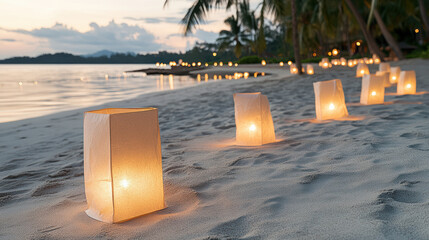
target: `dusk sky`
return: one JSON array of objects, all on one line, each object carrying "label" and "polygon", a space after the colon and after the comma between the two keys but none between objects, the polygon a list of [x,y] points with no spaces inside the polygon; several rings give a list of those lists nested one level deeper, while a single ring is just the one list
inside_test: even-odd
[{"label": "dusk sky", "polygon": [[105,49],[120,52],[134,52],[138,53],[155,52],[162,50],[174,51],[185,50],[193,46],[196,41],[214,41],[219,31],[225,28],[223,20],[232,13],[227,13],[223,10],[214,11],[209,14],[206,24],[200,25],[192,35],[185,38],[182,34],[183,27],[179,23],[186,11],[191,5],[193,1],[187,0],[172,0],[167,7],[163,8],[164,0],[97,0],[37,0],[0,0],[0,7],[2,11],[0,15],[0,59],[15,56],[34,56],[44,53],[51,53],[63,51],[78,54],[86,54]]}]

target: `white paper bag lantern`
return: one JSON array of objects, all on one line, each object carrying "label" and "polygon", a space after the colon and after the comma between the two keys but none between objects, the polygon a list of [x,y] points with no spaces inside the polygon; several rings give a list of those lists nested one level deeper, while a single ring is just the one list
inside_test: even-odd
[{"label": "white paper bag lantern", "polygon": [[401,71],[399,79],[397,85],[397,94],[403,95],[404,94],[415,94],[416,92],[416,76],[415,71]]},{"label": "white paper bag lantern", "polygon": [[379,76],[372,74],[368,74],[363,76],[362,81],[361,95],[360,102],[362,104],[368,105],[373,104],[380,104],[384,103],[384,97],[385,89],[384,85],[385,83],[384,76]]},{"label": "white paper bag lantern", "polygon": [[390,64],[388,63],[380,63],[379,67],[379,71],[383,71],[390,72]]},{"label": "white paper bag lantern", "polygon": [[322,58],[321,64],[322,62],[321,66],[324,70],[325,69],[329,68],[331,64],[330,63],[328,58]]},{"label": "white paper bag lantern", "polygon": [[400,74],[401,70],[399,66],[397,67],[391,67],[390,72],[390,77],[389,75],[390,81],[391,84],[395,84],[397,83],[400,76]]},{"label": "white paper bag lantern", "polygon": [[315,95],[315,101],[316,115],[318,120],[336,119],[348,116],[348,112],[346,107],[345,102],[344,94],[342,85],[341,80],[337,79],[333,79],[335,80],[315,82],[313,83]]},{"label": "white paper bag lantern", "polygon": [[267,97],[258,92],[256,93],[238,93],[234,94],[235,113],[236,133],[236,142],[238,145],[253,146],[263,145],[268,143],[275,142],[275,132],[269,104]]},{"label": "white paper bag lantern", "polygon": [[377,71],[376,74],[376,76],[380,76],[383,79],[384,83],[384,87],[391,87],[391,84],[389,79],[390,73],[391,72],[381,71]]},{"label": "white paper bag lantern", "polygon": [[356,75],[356,77],[361,77],[366,74],[369,74],[369,70],[367,64],[361,62],[361,64],[360,62],[357,66]]},{"label": "white paper bag lantern", "polygon": [[292,64],[290,67],[290,73],[293,74],[298,74],[298,70],[295,64]]},{"label": "white paper bag lantern", "polygon": [[314,74],[314,70],[312,65],[309,64],[306,66],[307,72],[308,75],[313,75]]},{"label": "white paper bag lantern", "polygon": [[157,109],[153,108],[127,109],[110,108],[86,112],[84,119],[84,167],[85,191],[88,207],[86,211],[87,215],[97,220],[110,223],[122,222],[145,214],[165,208],[164,197],[162,169],[161,148]]}]

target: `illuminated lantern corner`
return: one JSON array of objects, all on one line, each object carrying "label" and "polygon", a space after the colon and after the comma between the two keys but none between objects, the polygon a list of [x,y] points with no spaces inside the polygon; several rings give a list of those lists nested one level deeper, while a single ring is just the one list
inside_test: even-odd
[{"label": "illuminated lantern corner", "polygon": [[398,82],[400,75],[401,70],[399,66],[397,67],[391,67],[390,72],[390,74],[389,79],[391,84],[396,84]]},{"label": "illuminated lantern corner", "polygon": [[341,80],[337,79],[332,80],[315,82],[313,84],[315,95],[315,100],[316,116],[318,120],[336,119],[348,116],[348,112],[346,107],[345,102],[344,94],[342,85]]},{"label": "illuminated lantern corner", "polygon": [[363,76],[362,80],[362,84],[360,102],[362,104],[368,105],[375,104],[380,104],[384,103],[385,83],[384,76],[380,76],[372,74],[368,74]]},{"label": "illuminated lantern corner", "polygon": [[415,71],[402,71],[401,70],[400,75],[397,85],[397,94],[401,95],[406,94],[415,94],[416,92],[416,76]]},{"label": "illuminated lantern corner", "polygon": [[383,71],[377,71],[376,74],[376,76],[380,76],[382,79],[384,83],[384,87],[390,87],[392,86],[389,79],[390,73],[391,72]]},{"label": "illuminated lantern corner", "polygon": [[367,64],[363,63],[359,63],[357,64],[356,77],[362,77],[366,74],[370,74]]},{"label": "illuminated lantern corner", "polygon": [[257,146],[270,143],[275,142],[275,132],[272,118],[269,103],[267,97],[258,92],[259,93],[238,93],[234,94],[235,113],[236,133],[236,141],[237,145],[252,146]]},{"label": "illuminated lantern corner", "polygon": [[110,108],[86,112],[84,118],[84,167],[85,191],[88,209],[86,211],[87,215],[97,220],[109,223],[121,222],[165,208],[162,170],[161,147],[157,108],[138,108],[134,109],[128,108],[121,109],[115,108]]}]

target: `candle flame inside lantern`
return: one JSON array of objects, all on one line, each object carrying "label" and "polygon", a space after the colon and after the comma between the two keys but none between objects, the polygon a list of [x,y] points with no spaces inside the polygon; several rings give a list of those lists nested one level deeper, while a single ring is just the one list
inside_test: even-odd
[{"label": "candle flame inside lantern", "polygon": [[393,76],[392,79],[395,80],[396,80],[396,76]]},{"label": "candle flame inside lantern", "polygon": [[123,188],[127,188],[129,185],[129,183],[127,179],[124,179],[120,181],[120,184]]},{"label": "candle flame inside lantern", "polygon": [[364,72],[364,70],[361,70],[361,74],[365,73]]},{"label": "candle flame inside lantern", "polygon": [[406,87],[407,88],[411,88],[411,84],[407,84]]},{"label": "candle flame inside lantern", "polygon": [[249,131],[253,131],[252,132],[256,130],[256,126],[253,124],[251,124],[249,128]]},{"label": "candle flame inside lantern", "polygon": [[334,110],[335,108],[335,106],[332,102],[329,106],[329,110]]},{"label": "candle flame inside lantern", "polygon": [[376,92],[374,91],[372,91],[371,95],[374,96],[376,96]]}]

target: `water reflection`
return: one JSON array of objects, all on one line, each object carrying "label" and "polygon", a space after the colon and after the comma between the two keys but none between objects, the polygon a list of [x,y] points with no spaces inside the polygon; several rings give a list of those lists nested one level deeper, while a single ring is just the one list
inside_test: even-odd
[{"label": "water reflection", "polygon": [[173,90],[174,88],[174,80],[173,82],[174,78],[172,74],[170,74],[169,77],[169,84],[170,90]]},{"label": "water reflection", "polygon": [[0,65],[0,122],[4,122],[40,116],[52,113],[91,106],[105,103],[133,98],[141,94],[155,91],[172,90],[216,80],[226,79],[230,80],[247,78],[253,76],[253,72],[249,73],[206,73],[193,76],[180,76],[168,75],[168,79],[163,75],[147,75],[143,73],[132,73],[124,71],[135,69],[149,68],[154,66],[147,65],[70,65]]}]

